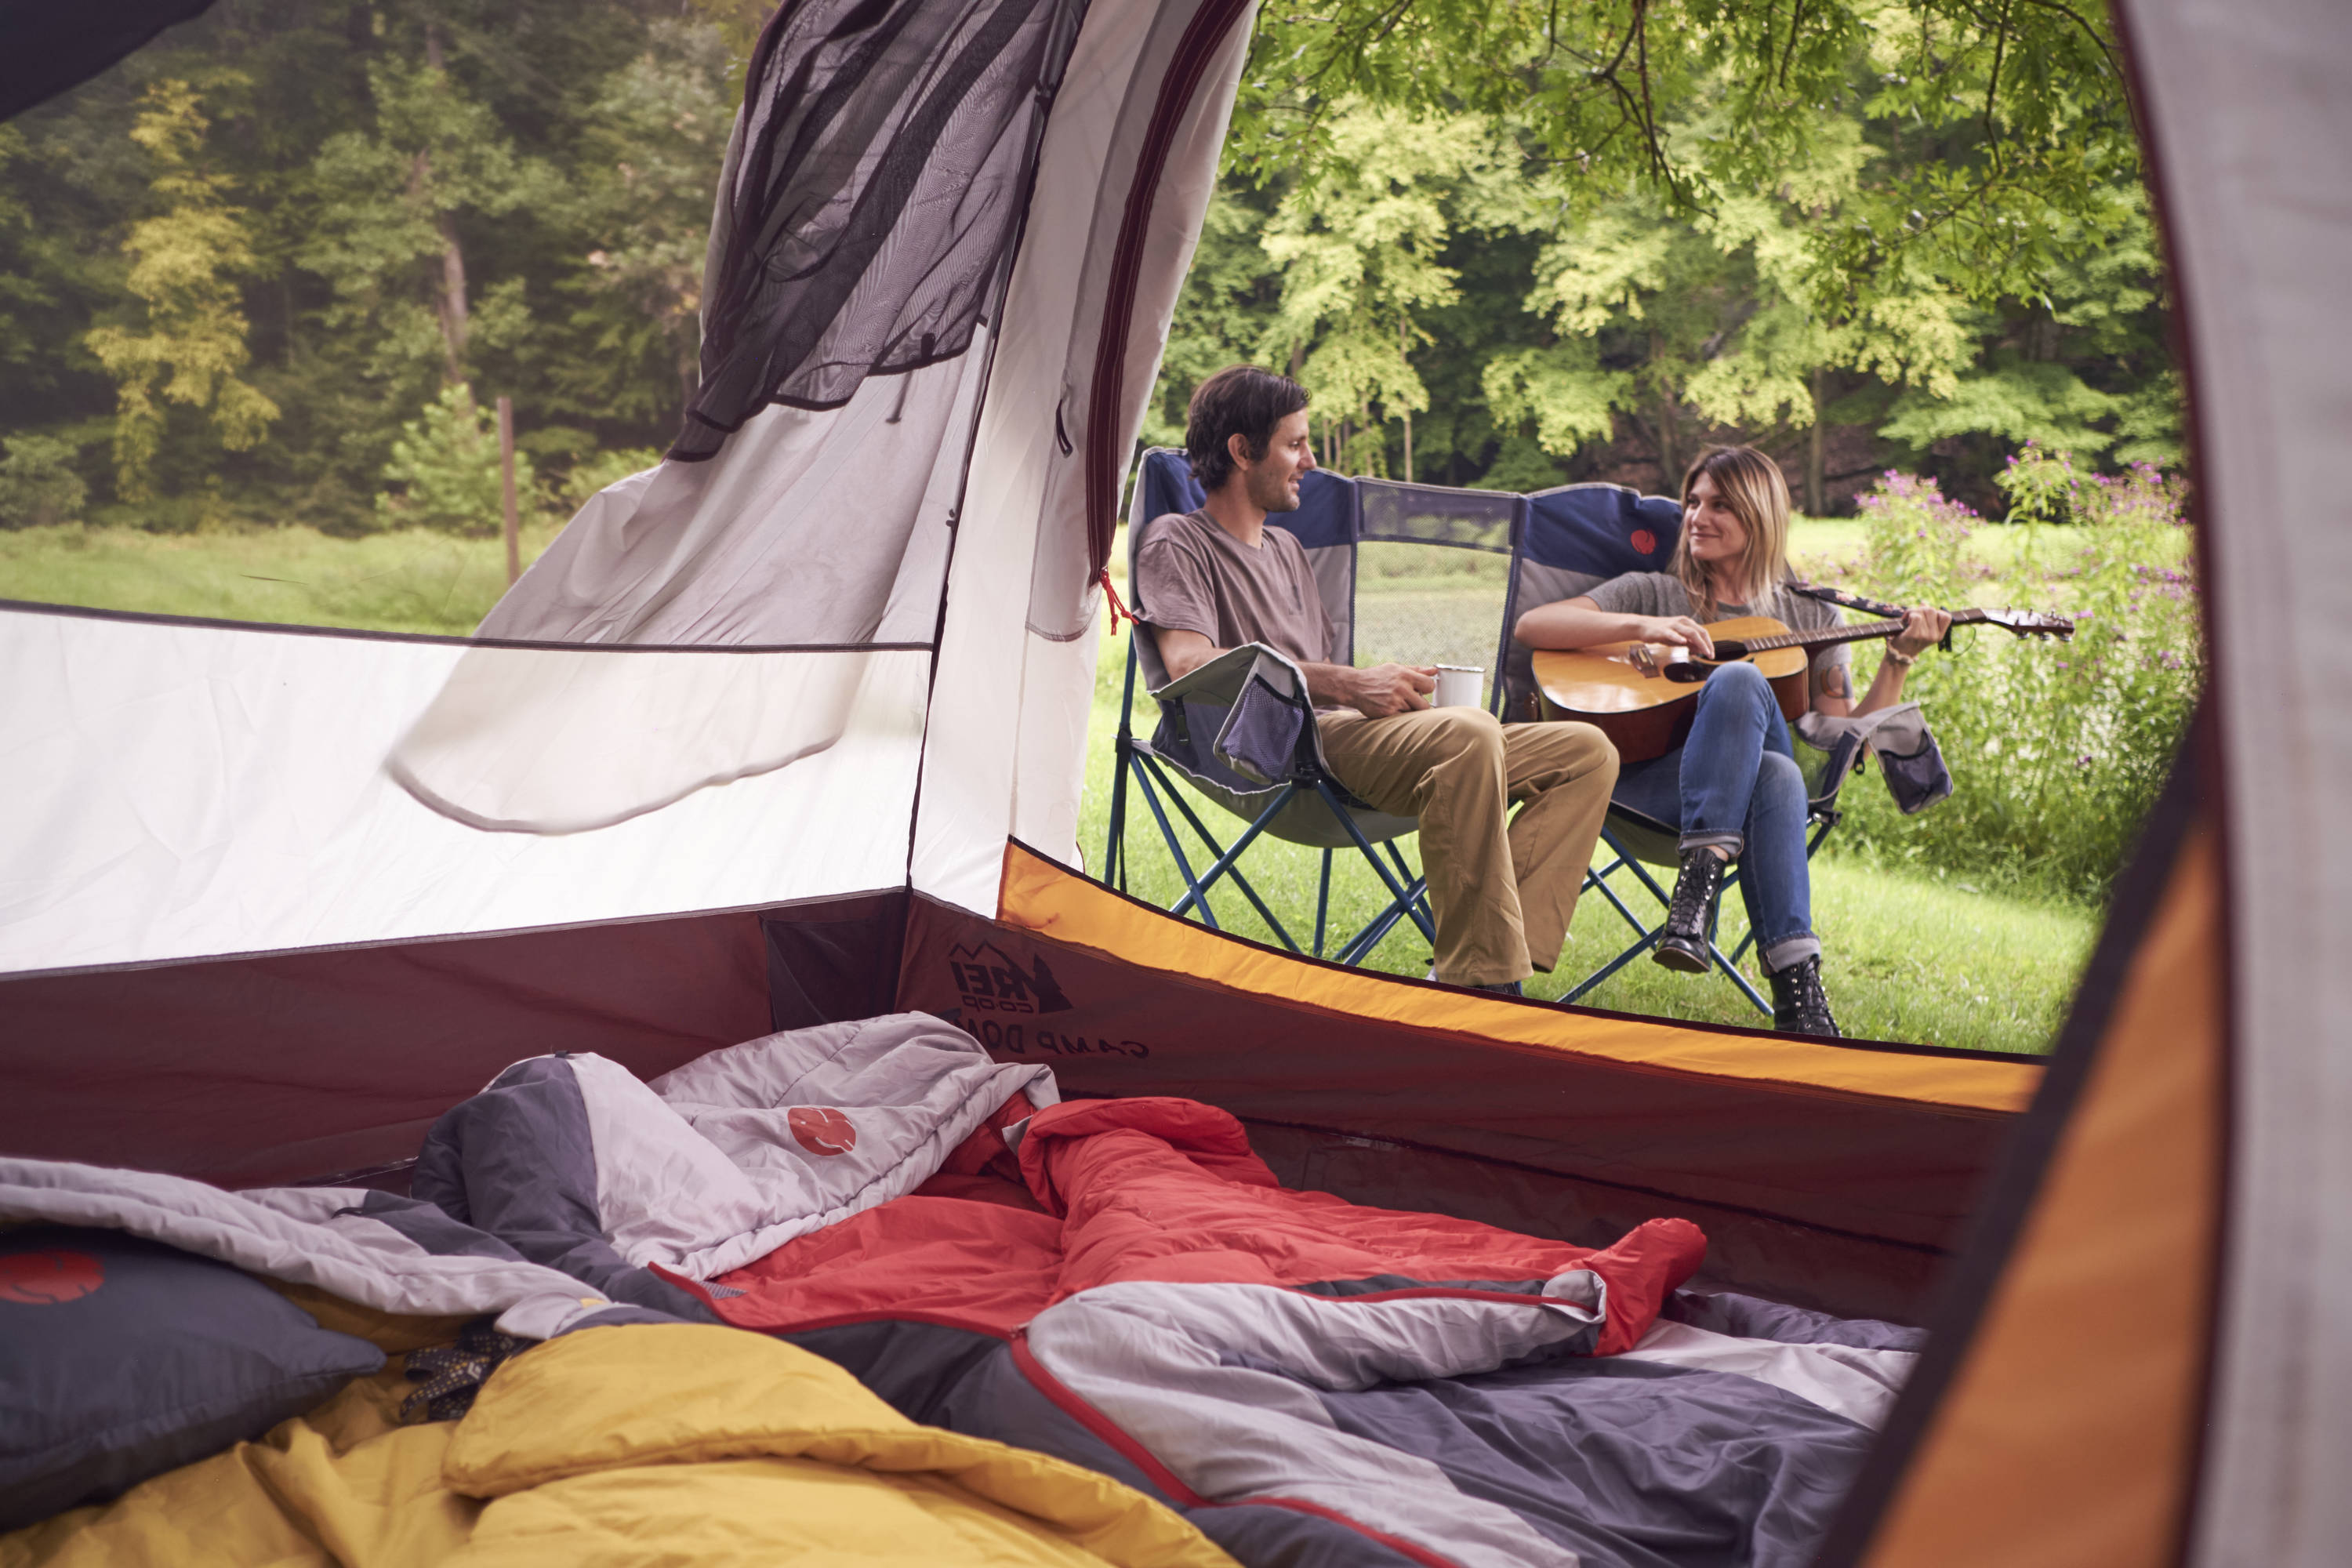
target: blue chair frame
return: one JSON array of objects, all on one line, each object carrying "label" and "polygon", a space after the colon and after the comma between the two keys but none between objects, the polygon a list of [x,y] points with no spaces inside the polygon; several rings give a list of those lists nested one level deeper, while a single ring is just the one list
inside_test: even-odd
[{"label": "blue chair frame", "polygon": [[[1102,880],[1125,891],[1128,885],[1128,793],[1131,778],[1186,887],[1170,912],[1181,917],[1197,909],[1204,925],[1223,930],[1208,897],[1214,885],[1229,879],[1286,950],[1325,955],[1334,855],[1352,846],[1389,893],[1385,906],[1330,954],[1339,963],[1360,963],[1404,921],[1435,942],[1424,879],[1393,843],[1416,824],[1378,812],[1349,794],[1322,759],[1303,677],[1280,655],[1260,647],[1235,650],[1179,681],[1168,681],[1148,626],[1138,624],[1130,639],[1115,752],[1113,792]],[[1360,519],[1353,482],[1318,471],[1307,476],[1300,511],[1270,520],[1297,535],[1315,557],[1328,607],[1352,636],[1353,559]],[[1245,851],[1267,834],[1322,849],[1314,930],[1305,950],[1241,868]],[[1130,551],[1150,518],[1198,508],[1204,497],[1180,455],[1159,448],[1144,455],[1130,510]],[[1204,727],[1222,736],[1244,700],[1287,720],[1291,736],[1278,756],[1262,745],[1239,766],[1199,738]],[[1230,846],[1223,844],[1177,786],[1178,775],[1247,824]],[[1161,710],[1161,725],[1150,740],[1135,734],[1132,719],[1139,677]],[[1197,874],[1174,823],[1181,818],[1210,857]]]},{"label": "blue chair frame", "polygon": [[[1528,651],[1509,641],[1509,629],[1524,609],[1584,594],[1608,579],[1629,572],[1665,570],[1681,529],[1681,506],[1670,498],[1646,496],[1612,484],[1566,486],[1528,497],[1528,522],[1519,536],[1505,619],[1503,716],[1506,722],[1539,720]],[[1601,836],[1612,859],[1588,868],[1585,888],[1599,890],[1633,931],[1633,942],[1559,998],[1574,1003],[1650,950],[1662,936],[1672,891],[1652,875],[1649,866],[1677,866],[1679,834],[1664,823],[1612,803]],[[1842,817],[1836,801],[1844,780],[1859,765],[1862,742],[1848,736],[1814,769],[1809,768],[1808,859]],[[1728,955],[1715,942],[1721,902],[1706,940],[1714,962],[1753,1006],[1769,1016],[1771,1005],[1738,966],[1756,941],[1752,929]],[[1611,879],[1628,871],[1656,902],[1657,923],[1645,924]],[[1727,868],[1721,888],[1727,897],[1737,890],[1745,867],[1736,858]]]}]

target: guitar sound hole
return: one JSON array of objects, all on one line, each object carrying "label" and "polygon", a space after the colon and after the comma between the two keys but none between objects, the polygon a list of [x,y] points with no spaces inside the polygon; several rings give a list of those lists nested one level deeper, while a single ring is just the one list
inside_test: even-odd
[{"label": "guitar sound hole", "polygon": [[1706,679],[1717,665],[1692,660],[1675,662],[1664,666],[1662,672],[1670,682],[1685,684],[1697,684]]}]

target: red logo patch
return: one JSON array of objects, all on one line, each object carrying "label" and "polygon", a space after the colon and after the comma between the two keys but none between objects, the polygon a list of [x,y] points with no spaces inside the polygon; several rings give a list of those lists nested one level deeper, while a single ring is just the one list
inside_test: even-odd
[{"label": "red logo patch", "polygon": [[796,1107],[788,1110],[788,1126],[795,1139],[811,1153],[826,1156],[846,1153],[856,1148],[856,1131],[849,1119],[839,1109]]},{"label": "red logo patch", "polygon": [[104,1270],[99,1259],[85,1253],[54,1250],[0,1256],[0,1301],[31,1305],[57,1304],[74,1300],[95,1292],[104,1283]]},{"label": "red logo patch", "polygon": [[1654,554],[1657,548],[1657,540],[1654,533],[1646,529],[1637,529],[1629,535],[1629,543],[1638,552],[1644,555]]}]

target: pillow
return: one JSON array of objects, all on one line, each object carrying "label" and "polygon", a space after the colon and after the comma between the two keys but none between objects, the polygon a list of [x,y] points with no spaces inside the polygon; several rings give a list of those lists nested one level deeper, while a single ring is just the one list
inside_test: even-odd
[{"label": "pillow", "polygon": [[16,1529],[73,1506],[111,1499],[145,1479],[221,1450],[311,1408],[350,1379],[382,1369],[383,1353],[362,1340],[326,1331],[262,1282],[225,1264],[113,1231],[40,1225],[0,1231],[0,1531]]}]

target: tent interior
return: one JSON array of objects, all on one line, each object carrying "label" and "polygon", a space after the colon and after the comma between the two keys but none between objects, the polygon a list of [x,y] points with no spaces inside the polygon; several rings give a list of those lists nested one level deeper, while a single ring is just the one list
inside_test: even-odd
[{"label": "tent interior", "polygon": [[[723,174],[707,276],[702,392],[666,462],[595,497],[470,639],[255,626],[15,603],[0,608],[0,700],[13,741],[0,826],[0,1368],[34,1415],[0,1423],[1,1562],[632,1557],[630,1541],[720,1558],[756,1518],[759,1547],[877,1562],[2337,1564],[2352,1551],[2352,1406],[2351,1000],[2352,832],[2320,782],[2352,764],[2328,613],[2352,573],[2332,454],[2351,420],[2352,26],[2332,0],[2116,0],[2183,323],[2212,675],[2202,708],[2048,1058],[1772,1035],[1492,997],[1323,963],[1202,929],[1087,879],[1076,838],[1104,566],[1172,308],[1199,234],[1255,13],[1237,0],[793,0],[763,32]],[[36,7],[0,11],[14,56],[47,61],[6,110],[61,91],[201,6],[121,2],[69,40]],[[194,1301],[277,1342],[104,1378],[108,1426],[64,1383]],[[132,1405],[175,1380],[256,1376],[276,1379],[202,1429]],[[61,1329],[69,1306],[123,1299],[101,1331]]]}]

